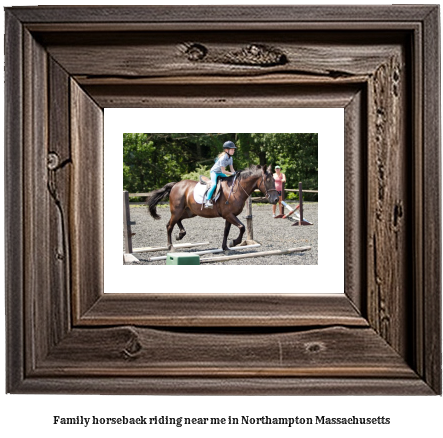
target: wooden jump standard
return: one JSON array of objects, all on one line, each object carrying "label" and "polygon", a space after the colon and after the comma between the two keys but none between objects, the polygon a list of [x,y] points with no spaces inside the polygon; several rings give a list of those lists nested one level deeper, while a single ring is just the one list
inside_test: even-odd
[{"label": "wooden jump standard", "polygon": [[[303,217],[303,197],[302,182],[299,182],[299,190],[298,188],[299,196],[299,204],[294,210],[283,200],[282,203],[284,207],[288,208],[289,213],[283,215],[279,215],[275,217],[275,219],[279,218],[288,219],[294,219],[290,217],[294,212],[296,217],[298,215],[298,220],[291,226],[304,225],[313,225]],[[319,192],[317,191],[309,190],[305,190],[305,192]],[[295,212],[299,209],[299,213]]]},{"label": "wooden jump standard", "polygon": [[239,259],[246,258],[260,257],[264,256],[281,255],[298,252],[303,252],[311,250],[311,246],[306,246],[304,247],[293,248],[282,250],[274,250],[255,253],[242,254],[227,256],[216,257],[212,257],[204,258],[200,259],[200,264],[204,263],[221,262]]}]

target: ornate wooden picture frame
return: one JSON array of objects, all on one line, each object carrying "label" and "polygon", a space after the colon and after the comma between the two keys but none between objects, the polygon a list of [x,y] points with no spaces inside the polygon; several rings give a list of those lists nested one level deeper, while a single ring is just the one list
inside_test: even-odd
[{"label": "ornate wooden picture frame", "polygon": [[[309,7],[154,6],[150,7],[31,7],[6,9],[6,49],[5,96],[7,368],[7,393],[282,394],[441,394],[440,113],[439,6]],[[340,107],[345,109],[345,294],[305,295],[249,295],[103,294],[103,109],[107,107]]]}]

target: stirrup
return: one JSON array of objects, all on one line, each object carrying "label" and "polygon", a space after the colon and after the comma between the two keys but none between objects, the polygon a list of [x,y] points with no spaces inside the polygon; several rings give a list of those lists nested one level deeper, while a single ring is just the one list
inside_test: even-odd
[{"label": "stirrup", "polygon": [[205,209],[206,208],[212,209],[213,208],[213,204],[212,204],[211,200],[207,200],[205,204],[204,205]]}]

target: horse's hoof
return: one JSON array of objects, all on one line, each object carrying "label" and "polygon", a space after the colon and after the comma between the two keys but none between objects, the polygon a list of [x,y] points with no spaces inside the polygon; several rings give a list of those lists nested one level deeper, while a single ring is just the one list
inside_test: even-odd
[{"label": "horse's hoof", "polygon": [[172,246],[168,247],[168,252],[172,253],[176,252],[176,248],[175,248],[171,245]]}]

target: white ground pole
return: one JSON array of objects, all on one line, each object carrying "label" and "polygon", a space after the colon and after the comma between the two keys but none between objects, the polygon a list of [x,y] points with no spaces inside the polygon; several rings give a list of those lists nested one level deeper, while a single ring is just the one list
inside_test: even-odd
[{"label": "white ground pole", "polygon": [[[199,255],[212,254],[217,253],[221,253],[225,251],[222,249],[215,249],[213,250],[208,250],[198,251],[190,253],[188,254]],[[262,246],[259,244],[252,244],[254,245],[236,246],[238,247],[229,248],[229,250],[239,250],[255,248]],[[153,257],[149,258],[149,261],[153,261],[166,260],[167,256],[159,256],[157,257]]]}]

